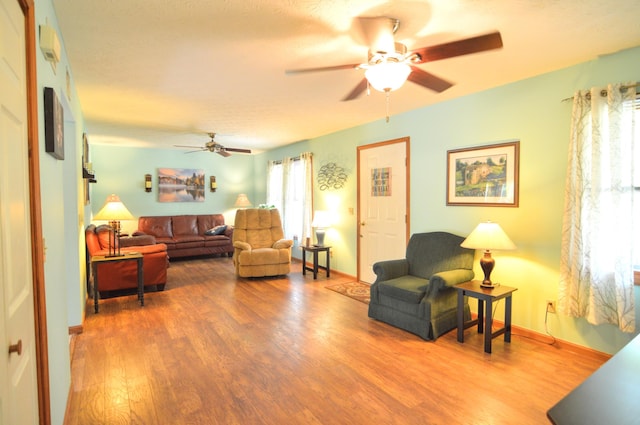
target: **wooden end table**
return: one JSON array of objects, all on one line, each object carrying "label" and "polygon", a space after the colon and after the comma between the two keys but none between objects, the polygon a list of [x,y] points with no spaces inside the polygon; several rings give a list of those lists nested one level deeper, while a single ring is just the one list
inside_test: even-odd
[{"label": "wooden end table", "polygon": [[[464,341],[464,330],[467,328],[477,324],[478,333],[483,334],[483,321],[484,323],[484,351],[491,354],[491,349],[492,339],[500,335],[504,334],[504,341],[510,344],[511,336],[512,293],[518,289],[516,288],[500,285],[490,288],[485,288],[480,285],[482,281],[475,280],[456,285],[458,293],[457,324],[457,341],[463,343]],[[492,318],[492,308],[493,302],[505,298],[505,316],[504,327],[492,333],[493,316]],[[477,318],[466,322],[464,320],[464,295],[478,299],[478,311]]]},{"label": "wooden end table", "polygon": [[[301,246],[302,252],[302,274],[305,275],[307,270],[312,271],[313,273],[314,279],[317,279],[318,270],[322,269],[326,270],[326,278],[330,277],[330,250],[331,246]],[[313,267],[308,267],[306,264],[306,253],[309,252],[313,254]],[[325,252],[326,256],[326,266],[319,266],[319,252]]]},{"label": "wooden end table", "polygon": [[144,306],[144,290],[143,267],[143,254],[138,252],[128,252],[118,256],[91,256],[91,263],[94,281],[93,282],[93,287],[94,309],[95,313],[99,312],[98,300],[99,296],[98,264],[103,263],[112,262],[129,261],[136,260],[137,266],[137,279],[138,299],[141,306]]}]

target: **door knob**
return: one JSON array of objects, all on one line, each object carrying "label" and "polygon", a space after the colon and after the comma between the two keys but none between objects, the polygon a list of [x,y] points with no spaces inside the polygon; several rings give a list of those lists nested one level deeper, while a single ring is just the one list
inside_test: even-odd
[{"label": "door knob", "polygon": [[363,220],[361,223],[361,226],[365,226],[365,222]]},{"label": "door knob", "polygon": [[15,344],[13,344],[9,346],[9,354],[16,353],[20,356],[22,352],[22,343],[21,339]]}]

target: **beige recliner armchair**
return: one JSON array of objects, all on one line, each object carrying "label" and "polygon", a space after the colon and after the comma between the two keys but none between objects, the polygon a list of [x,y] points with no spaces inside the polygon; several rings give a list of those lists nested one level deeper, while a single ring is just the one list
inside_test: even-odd
[{"label": "beige recliner armchair", "polygon": [[233,237],[234,252],[233,257],[236,273],[239,277],[255,277],[285,275],[290,272],[292,240],[284,239],[284,234],[278,209],[241,209],[236,212]]}]

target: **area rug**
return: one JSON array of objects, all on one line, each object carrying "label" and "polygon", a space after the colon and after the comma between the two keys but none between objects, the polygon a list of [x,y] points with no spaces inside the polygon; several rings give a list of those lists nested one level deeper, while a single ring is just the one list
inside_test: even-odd
[{"label": "area rug", "polygon": [[326,286],[326,288],[339,293],[366,304],[370,303],[370,285],[359,282],[353,281],[349,282],[336,284]]}]

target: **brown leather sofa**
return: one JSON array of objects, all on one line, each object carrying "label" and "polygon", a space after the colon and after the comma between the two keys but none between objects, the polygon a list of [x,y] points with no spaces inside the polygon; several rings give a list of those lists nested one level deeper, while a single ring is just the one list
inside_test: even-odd
[{"label": "brown leather sofa", "polygon": [[[123,238],[119,240],[121,252],[139,252],[143,254],[143,275],[145,287],[156,286],[158,290],[164,290],[167,280],[168,257],[166,245],[156,243],[153,237],[149,236]],[[133,261],[125,261],[121,262],[98,263],[99,285],[99,291],[113,291],[132,288],[137,288],[137,264]],[[109,235],[111,231],[107,225],[96,226],[92,224],[85,229],[85,235],[89,264],[92,256],[99,255],[107,255],[109,250]],[[87,275],[92,279],[90,275],[92,267],[88,267]]]},{"label": "brown leather sofa", "polygon": [[232,257],[234,250],[232,239],[233,235],[233,226],[226,226],[223,214],[204,214],[198,215],[154,216],[139,217],[138,229],[133,235],[153,235],[158,243],[164,243],[167,247],[167,251],[170,258],[209,255],[225,255]]}]

